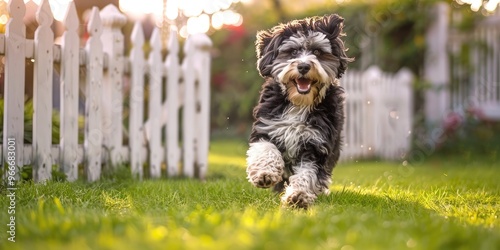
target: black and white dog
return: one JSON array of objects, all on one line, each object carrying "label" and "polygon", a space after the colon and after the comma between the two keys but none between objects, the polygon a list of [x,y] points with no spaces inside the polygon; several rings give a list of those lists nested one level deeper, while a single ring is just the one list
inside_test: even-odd
[{"label": "black and white dog", "polygon": [[247,152],[247,178],[255,186],[261,188],[274,187],[275,192],[282,193],[281,203],[294,207],[306,208],[313,203],[319,194],[328,193],[332,170],[339,159],[341,143],[341,133],[344,121],[344,90],[339,85],[339,79],[347,68],[347,63],[353,60],[346,55],[342,38],[343,18],[335,14],[327,16],[302,19],[279,25],[267,31],[262,31],[257,34],[256,49],[258,61],[257,67],[261,76],[266,79],[261,91],[259,103],[254,109],[253,113],[255,120],[250,137],[250,147]]}]

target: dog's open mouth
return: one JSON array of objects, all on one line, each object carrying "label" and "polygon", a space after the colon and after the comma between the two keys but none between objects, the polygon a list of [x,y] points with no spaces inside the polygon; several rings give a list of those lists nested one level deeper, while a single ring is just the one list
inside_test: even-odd
[{"label": "dog's open mouth", "polygon": [[301,78],[297,78],[293,81],[295,81],[295,85],[297,89],[297,91],[301,94],[308,94],[311,89],[313,82],[311,79],[303,77],[299,77]]}]

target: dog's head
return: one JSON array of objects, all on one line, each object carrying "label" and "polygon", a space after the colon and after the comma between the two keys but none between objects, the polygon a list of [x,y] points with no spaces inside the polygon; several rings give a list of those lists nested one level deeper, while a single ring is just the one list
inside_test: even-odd
[{"label": "dog's head", "polygon": [[258,61],[257,67],[261,76],[266,77],[272,77],[282,84],[282,88],[291,102],[299,106],[315,104],[323,98],[329,85],[335,84],[347,68],[347,63],[353,60],[346,55],[343,41],[341,39],[344,18],[334,14],[326,16],[302,19],[279,25],[267,31],[262,31],[257,34],[256,49]]}]

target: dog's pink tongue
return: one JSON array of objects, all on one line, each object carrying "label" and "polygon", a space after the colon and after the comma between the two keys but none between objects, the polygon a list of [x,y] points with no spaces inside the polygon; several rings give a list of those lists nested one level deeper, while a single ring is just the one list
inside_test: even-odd
[{"label": "dog's pink tongue", "polygon": [[297,80],[296,78],[297,87],[299,91],[304,92],[309,90],[312,81],[310,79],[302,78],[298,78]]}]

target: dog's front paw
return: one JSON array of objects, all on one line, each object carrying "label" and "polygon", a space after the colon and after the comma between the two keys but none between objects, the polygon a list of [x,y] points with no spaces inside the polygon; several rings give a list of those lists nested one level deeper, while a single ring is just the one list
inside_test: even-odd
[{"label": "dog's front paw", "polygon": [[280,182],[282,180],[282,176],[278,174],[271,172],[263,172],[250,176],[249,174],[249,181],[255,186],[259,188],[268,188],[273,186]]},{"label": "dog's front paw", "polygon": [[284,162],[280,152],[275,145],[269,142],[262,141],[262,142],[251,143],[248,151],[247,152],[247,179],[255,186],[261,188],[268,188],[273,186],[282,181]]},{"label": "dog's front paw", "polygon": [[301,208],[306,209],[311,205],[313,204],[316,198],[316,195],[307,192],[303,190],[296,190],[289,186],[286,190],[285,194],[282,196],[281,200],[283,205],[292,207],[297,208]]}]

